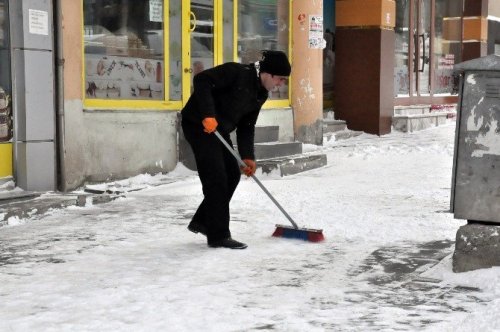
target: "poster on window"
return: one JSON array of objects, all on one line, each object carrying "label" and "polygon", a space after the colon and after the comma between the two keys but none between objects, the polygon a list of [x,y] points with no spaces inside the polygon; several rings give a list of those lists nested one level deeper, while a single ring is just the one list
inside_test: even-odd
[{"label": "poster on window", "polygon": [[309,48],[317,49],[321,49],[325,48],[326,43],[323,37],[323,15],[309,15]]},{"label": "poster on window", "polygon": [[151,22],[163,22],[163,0],[149,0],[149,18]]},{"label": "poster on window", "polygon": [[163,73],[163,61],[128,57],[121,57],[86,54],[86,98],[109,99],[139,99],[164,100],[164,86],[162,77]]}]

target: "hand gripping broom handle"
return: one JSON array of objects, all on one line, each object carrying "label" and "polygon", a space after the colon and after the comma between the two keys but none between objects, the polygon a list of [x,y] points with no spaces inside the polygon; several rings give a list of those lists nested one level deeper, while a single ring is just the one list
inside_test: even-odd
[{"label": "hand gripping broom handle", "polygon": [[[272,201],[279,209],[285,216],[288,219],[295,229],[299,229],[297,225],[294,221],[278,202],[265,187],[255,175],[251,175],[251,176],[260,187],[268,196]],[[240,166],[245,167],[247,166],[236,152],[227,142],[220,134],[218,131],[214,132],[217,137],[229,151],[236,159],[238,162]]]}]

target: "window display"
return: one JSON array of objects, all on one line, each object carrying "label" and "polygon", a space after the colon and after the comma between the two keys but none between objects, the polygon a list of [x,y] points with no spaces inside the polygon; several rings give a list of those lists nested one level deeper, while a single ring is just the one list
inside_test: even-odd
[{"label": "window display", "polygon": [[410,25],[410,5],[408,1],[398,1],[396,8],[395,44],[395,57],[394,80],[395,97],[409,96],[409,74],[408,61],[409,57]]},{"label": "window display", "polygon": [[163,0],[84,0],[84,41],[86,98],[107,99],[127,99],[164,100],[164,50],[163,31],[164,27],[163,8]]},{"label": "window display", "polygon": [[461,17],[462,6],[462,2],[455,0],[435,0],[435,25],[434,62],[434,94],[440,94],[444,95],[457,94],[458,91],[454,88],[456,78],[453,73],[453,68],[455,64],[461,62],[461,27],[462,21]]},{"label": "window display", "polygon": [[0,0],[0,47],[5,47],[6,37],[6,32],[7,12],[7,7],[6,0]]},{"label": "window display", "polygon": [[0,142],[10,141],[13,135],[12,116],[11,112],[10,99],[11,76],[10,71],[10,53],[9,44],[8,21],[8,5],[7,0],[0,0]]},{"label": "window display", "polygon": [[[238,58],[241,63],[251,63],[261,59],[261,50],[279,50],[288,54],[289,42],[289,1],[281,0],[240,0],[238,3],[239,26],[238,33]],[[269,99],[288,99],[288,83],[270,92]]]}]

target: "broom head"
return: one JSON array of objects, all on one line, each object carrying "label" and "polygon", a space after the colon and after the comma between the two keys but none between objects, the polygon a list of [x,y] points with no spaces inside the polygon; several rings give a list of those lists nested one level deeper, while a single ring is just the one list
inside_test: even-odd
[{"label": "broom head", "polygon": [[294,227],[282,225],[276,225],[276,229],[272,236],[275,237],[291,238],[298,239],[311,242],[319,242],[324,240],[323,230],[314,229],[300,228],[295,229]]}]

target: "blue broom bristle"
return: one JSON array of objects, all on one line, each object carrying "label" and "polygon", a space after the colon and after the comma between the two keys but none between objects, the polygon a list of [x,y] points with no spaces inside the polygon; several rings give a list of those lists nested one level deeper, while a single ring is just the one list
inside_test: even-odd
[{"label": "blue broom bristle", "polygon": [[323,235],[322,230],[302,229],[297,229],[285,226],[278,225],[273,235],[275,237],[280,237],[298,239],[306,241],[315,242],[319,242],[325,240]]}]

